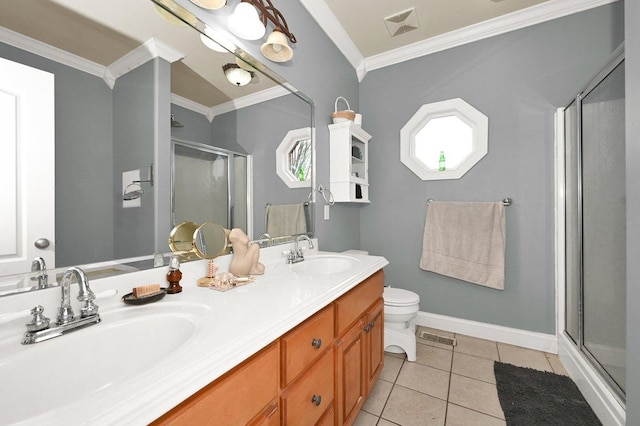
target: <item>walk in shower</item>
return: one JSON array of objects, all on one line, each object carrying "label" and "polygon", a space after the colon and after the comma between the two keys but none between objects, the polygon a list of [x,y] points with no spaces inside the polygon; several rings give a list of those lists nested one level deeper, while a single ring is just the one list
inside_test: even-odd
[{"label": "walk in shower", "polygon": [[583,355],[608,385],[616,397],[624,404],[626,352],[625,323],[626,307],[626,210],[625,151],[625,120],[624,51],[620,48],[611,63],[564,109],[565,171],[565,332]]}]

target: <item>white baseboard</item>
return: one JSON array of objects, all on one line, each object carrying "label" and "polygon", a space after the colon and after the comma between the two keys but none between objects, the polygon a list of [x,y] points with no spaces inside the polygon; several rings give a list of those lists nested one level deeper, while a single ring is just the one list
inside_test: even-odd
[{"label": "white baseboard", "polygon": [[490,324],[430,313],[418,312],[416,319],[416,325],[434,328],[480,338],[556,354],[558,353],[558,341],[555,335],[534,332]]},{"label": "white baseboard", "polygon": [[624,425],[626,421],[626,411],[624,406],[620,403],[609,389],[600,376],[583,357],[565,335],[559,337],[559,356],[562,363],[600,420],[605,425]]}]

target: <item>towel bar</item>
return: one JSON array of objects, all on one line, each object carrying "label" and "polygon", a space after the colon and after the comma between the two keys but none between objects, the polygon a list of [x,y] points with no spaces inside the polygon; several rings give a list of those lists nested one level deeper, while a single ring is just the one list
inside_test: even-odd
[{"label": "towel bar", "polygon": [[[503,199],[502,202],[504,206],[510,206],[512,203],[513,202],[511,198],[507,197]],[[430,198],[426,201],[427,205],[429,205],[432,201],[436,201]]]}]

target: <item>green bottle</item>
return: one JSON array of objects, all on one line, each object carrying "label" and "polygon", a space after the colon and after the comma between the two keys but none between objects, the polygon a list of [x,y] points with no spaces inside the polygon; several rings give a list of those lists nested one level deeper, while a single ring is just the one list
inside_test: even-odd
[{"label": "green bottle", "polygon": [[439,160],[439,171],[445,171],[446,169],[445,164],[445,160],[444,151],[440,151]]},{"label": "green bottle", "polygon": [[301,182],[305,180],[305,175],[304,170],[301,164],[299,167],[298,173],[299,181],[301,181]]}]

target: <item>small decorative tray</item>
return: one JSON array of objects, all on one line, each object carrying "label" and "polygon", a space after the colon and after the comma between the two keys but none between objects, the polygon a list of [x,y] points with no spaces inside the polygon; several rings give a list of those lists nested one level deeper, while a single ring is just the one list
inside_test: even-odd
[{"label": "small decorative tray", "polygon": [[134,305],[142,305],[150,303],[155,302],[162,299],[166,294],[166,288],[161,288],[159,292],[158,292],[140,297],[137,298],[133,296],[133,293],[129,293],[123,296],[122,300],[125,304]]}]

